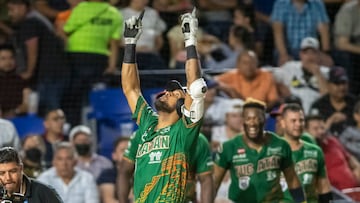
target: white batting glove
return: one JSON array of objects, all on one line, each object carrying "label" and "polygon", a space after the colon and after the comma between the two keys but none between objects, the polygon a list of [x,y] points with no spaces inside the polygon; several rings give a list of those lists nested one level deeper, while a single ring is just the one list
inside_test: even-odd
[{"label": "white batting glove", "polygon": [[145,10],[144,9],[138,17],[134,16],[133,16],[125,21],[125,25],[124,34],[125,44],[136,44],[136,43],[140,36],[142,32],[142,19],[144,15]]},{"label": "white batting glove", "polygon": [[192,45],[196,46],[196,35],[198,28],[198,20],[196,17],[196,10],[195,6],[192,12],[193,13],[186,13],[181,16],[181,23],[182,31],[184,35],[185,43],[185,47],[192,46]]}]

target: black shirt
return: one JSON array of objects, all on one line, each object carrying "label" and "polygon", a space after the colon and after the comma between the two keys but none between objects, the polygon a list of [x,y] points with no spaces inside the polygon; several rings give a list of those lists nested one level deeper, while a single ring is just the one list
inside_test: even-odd
[{"label": "black shirt", "polygon": [[26,186],[25,198],[25,202],[30,203],[63,203],[63,201],[58,194],[54,189],[46,185],[28,177],[24,175],[24,179]]},{"label": "black shirt", "polygon": [[41,80],[45,78],[56,79],[60,79],[68,76],[68,67],[67,60],[64,49],[64,45],[60,38],[57,37],[53,31],[49,30],[47,26],[42,22],[38,19],[34,17],[29,17],[16,26],[16,30],[15,41],[15,45],[18,51],[24,61],[26,61],[27,56],[26,53],[26,41],[30,39],[37,38],[38,40],[38,56],[35,73],[37,77]]},{"label": "black shirt", "polygon": [[[355,122],[353,116],[353,109],[357,100],[354,96],[350,95],[346,95],[345,98],[346,106],[342,109],[339,112],[343,113],[346,115],[347,119],[343,122],[333,124],[330,128],[330,132],[333,134],[337,136],[341,134],[344,129],[348,126],[354,126]],[[338,112],[338,111],[333,107],[330,101],[330,97],[329,94],[327,94],[317,100],[313,103],[311,107],[310,114],[318,114],[322,116],[326,121],[333,113]]]}]

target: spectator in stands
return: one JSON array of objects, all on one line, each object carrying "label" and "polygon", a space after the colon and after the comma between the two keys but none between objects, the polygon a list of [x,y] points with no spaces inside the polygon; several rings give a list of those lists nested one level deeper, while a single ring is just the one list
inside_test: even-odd
[{"label": "spectator in stands", "polygon": [[1,136],[0,143],[0,148],[3,147],[12,147],[16,149],[16,150],[20,150],[21,146],[19,137],[16,129],[14,125],[9,121],[1,118],[1,109],[0,112],[0,132]]},{"label": "spectator in stands", "polygon": [[228,39],[229,29],[232,23],[231,9],[235,8],[237,4],[238,0],[224,0],[220,1],[206,0],[200,0],[196,2],[198,3],[198,7],[201,11],[203,19],[204,25],[202,26],[206,32],[210,34],[215,36],[224,42]]},{"label": "spectator in stands", "polygon": [[42,136],[46,147],[46,151],[44,156],[45,162],[45,167],[47,168],[51,167],[52,163],[53,155],[53,149],[55,145],[59,142],[67,140],[67,138],[63,133],[63,131],[65,123],[65,116],[64,112],[60,109],[53,109],[48,111],[44,119],[44,124],[45,132]]},{"label": "spectator in stands", "polygon": [[37,10],[43,15],[52,21],[54,21],[54,20],[60,12],[69,9],[69,5],[67,1],[68,0],[35,0],[34,2],[34,6],[36,10]]},{"label": "spectator in stands", "polygon": [[318,58],[319,58],[319,43],[317,39],[311,37],[307,37],[302,40],[301,45],[301,49],[299,53],[300,61],[293,61],[287,62],[279,68],[275,68],[273,72],[274,77],[278,84],[278,88],[280,95],[289,96],[287,95],[281,94],[283,88],[286,88],[285,93],[289,88],[291,94],[297,96],[301,99],[305,114],[308,114],[311,104],[323,94],[327,93],[327,81],[328,73],[330,69],[328,67],[320,66]]},{"label": "spectator in stands", "polygon": [[193,6],[191,0],[153,0],[152,3],[152,7],[159,12],[160,17],[164,20],[168,27],[170,28],[176,25],[178,21],[178,17],[185,12],[190,10]]},{"label": "spectator in stands", "polygon": [[[173,26],[167,33],[166,35],[169,42],[170,53],[169,68],[183,69],[185,67],[186,57],[186,52],[183,40],[184,39],[181,27],[181,24],[176,24],[178,25]],[[202,29],[200,28],[199,28],[197,33],[197,37],[199,46],[199,49],[202,43],[202,39],[204,34]]]},{"label": "spectator in stands", "polygon": [[129,140],[129,139],[130,138],[121,136],[116,139],[114,143],[112,155],[112,160],[114,164],[113,168],[106,169],[102,171],[97,180],[97,183],[99,190],[102,203],[115,203],[119,202],[119,201],[117,197],[117,191],[116,184],[118,165],[121,160],[122,160],[124,153],[128,146]]},{"label": "spectator in stands", "polygon": [[360,100],[358,100],[355,105],[354,108],[353,113],[353,117],[356,123],[356,125],[346,127],[345,129],[340,136],[339,139],[346,149],[351,153],[358,159],[356,160],[360,160]]},{"label": "spectator in stands", "polygon": [[226,90],[229,95],[234,98],[247,99],[245,98],[251,97],[266,102],[268,107],[271,108],[279,99],[278,93],[276,88],[276,84],[271,73],[258,68],[258,60],[256,54],[252,51],[243,51],[239,56],[237,60],[237,65],[235,70],[232,70],[215,77],[221,87]]},{"label": "spectator in stands", "polygon": [[306,131],[316,138],[318,144],[322,149],[324,153],[326,167],[331,185],[340,190],[347,188],[360,187],[360,163],[356,159],[356,158],[348,153],[337,139],[326,131],[326,125],[322,117],[318,115],[311,115],[306,118],[306,122],[305,127]]},{"label": "spectator in stands", "polygon": [[292,58],[298,59],[299,55],[301,40],[307,37],[317,37],[317,33],[319,33],[321,39],[322,51],[326,52],[330,51],[329,21],[323,2],[320,0],[305,1],[307,0],[276,0],[271,16],[271,19],[273,26],[275,44],[278,54],[278,65],[281,65]]},{"label": "spectator in stands", "polygon": [[56,33],[60,37],[66,42],[67,42],[67,37],[65,32],[64,31],[64,26],[66,23],[71,14],[73,8],[77,6],[79,3],[83,1],[84,0],[67,0],[68,3],[70,7],[69,8],[69,9],[59,12],[56,16],[54,24]]},{"label": "spectator in stands", "polygon": [[104,73],[112,74],[117,71],[117,63],[119,39],[121,38],[123,20],[122,16],[115,7],[111,6],[108,2],[101,0],[90,0],[79,3],[72,11],[71,14],[64,27],[64,30],[68,37],[67,44],[67,51],[69,54],[71,73],[70,90],[66,100],[69,104],[66,110],[69,122],[73,125],[77,125],[81,123],[81,112],[83,104],[87,103],[87,93],[91,90],[92,84],[99,81]]},{"label": "spectator in stands", "polygon": [[208,89],[207,93],[206,93],[204,101],[205,101],[204,109],[205,113],[204,116],[204,120],[207,121],[213,125],[223,125],[225,121],[225,115],[223,111],[227,106],[228,102],[230,99],[223,91],[219,85],[215,80],[211,78],[206,78],[206,82]]},{"label": "spectator in stands", "polygon": [[[253,41],[253,47],[252,47],[259,57],[259,58],[263,58],[264,43],[265,43],[267,31],[265,26],[258,26],[256,20],[255,15],[255,9],[253,4],[251,3],[247,4],[243,3],[241,3],[234,9],[233,14],[233,24],[236,26],[242,26],[246,28],[248,30],[252,37]],[[247,48],[250,49],[250,47]],[[262,29],[264,30],[259,30]]]},{"label": "spectator in stands", "polygon": [[129,6],[121,10],[124,16],[124,19],[128,19],[132,16],[138,16],[144,9],[145,11],[143,21],[142,33],[137,43],[136,51],[137,53],[137,62],[139,69],[162,69],[167,68],[164,61],[159,53],[160,50],[163,46],[164,42],[162,34],[166,29],[167,25],[165,23],[160,17],[156,10],[152,8],[147,6],[149,0],[130,0]]},{"label": "spectator in stands", "polygon": [[15,40],[16,50],[18,50],[25,62],[25,69],[21,74],[22,78],[30,81],[40,96],[39,103],[39,110],[41,115],[49,109],[60,108],[60,105],[64,91],[68,76],[67,62],[62,41],[38,18],[31,15],[31,8],[29,0],[9,0],[8,3],[9,15],[16,28],[16,31],[14,36]]},{"label": "spectator in stands", "polygon": [[222,143],[231,139],[240,133],[243,132],[243,121],[241,113],[242,113],[242,109],[243,101],[238,99],[233,99],[225,103],[227,104],[224,110],[223,111],[225,115],[225,123],[222,125],[218,126],[214,126],[212,129],[212,133],[211,142],[212,150],[215,151]]},{"label": "spectator in stands", "polygon": [[77,168],[76,165],[76,154],[75,150],[71,144],[67,142],[62,142],[57,144],[54,152],[53,167],[43,172],[38,178],[39,181],[45,184],[50,185],[55,189],[61,198],[65,203],[99,203],[99,196],[95,181],[93,176],[87,172]]},{"label": "spectator in stands", "polygon": [[241,26],[234,26],[230,28],[228,40],[228,44],[222,42],[217,38],[211,35],[204,35],[200,41],[199,46],[199,52],[203,58],[203,64],[205,68],[212,69],[220,69],[218,70],[227,69],[233,69],[236,65],[237,59],[240,54],[243,50],[254,50],[254,40],[252,34],[245,27]]},{"label": "spectator in stands", "polygon": [[260,39],[264,39],[263,43],[262,52],[262,57],[260,57],[262,63],[268,65],[272,65],[273,63],[273,54],[274,46],[273,37],[273,33],[271,25],[271,21],[270,16],[273,9],[273,6],[276,0],[269,0],[265,1],[261,0],[252,0],[252,3],[255,9],[256,25],[256,29],[258,33],[257,35],[260,36]]},{"label": "spectator in stands", "polygon": [[78,155],[77,160],[77,167],[89,172],[94,176],[95,180],[98,178],[102,171],[111,168],[113,166],[110,160],[103,156],[98,154],[93,150],[93,146],[95,137],[92,133],[89,127],[84,125],[80,125],[74,127],[69,134],[69,140],[74,146]]},{"label": "spectator in stands", "polygon": [[46,149],[44,141],[40,135],[34,134],[30,134],[25,137],[22,141],[22,151],[21,156],[23,163],[23,170],[25,174],[29,177],[33,178],[37,178],[44,170],[44,155],[46,151]]},{"label": "spectator in stands", "polygon": [[348,77],[344,68],[340,67],[334,67],[330,69],[328,83],[328,94],[325,95],[314,101],[310,109],[309,114],[319,114],[323,115],[326,122],[326,129],[329,129],[331,133],[336,136],[339,136],[346,127],[350,126],[355,124],[353,117],[353,108],[356,102],[356,98],[348,92]]},{"label": "spectator in stands", "polygon": [[[360,0],[353,0],[343,5],[336,16],[334,31],[335,37],[335,41],[336,47],[340,50],[345,52],[349,54],[351,63],[348,72],[350,76],[350,91],[358,97],[360,94],[360,68],[359,70],[360,62],[360,8]],[[343,61],[339,61],[340,64]]]},{"label": "spectator in stands", "polygon": [[16,73],[15,51],[12,46],[6,45],[0,45],[0,105],[2,113],[2,118],[11,118],[19,114],[28,113],[28,100],[31,90],[27,85],[25,81],[19,76]]}]

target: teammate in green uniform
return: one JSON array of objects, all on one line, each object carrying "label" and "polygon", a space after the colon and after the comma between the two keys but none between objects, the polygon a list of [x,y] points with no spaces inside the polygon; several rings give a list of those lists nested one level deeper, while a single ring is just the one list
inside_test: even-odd
[{"label": "teammate in green uniform", "polygon": [[190,174],[187,185],[186,190],[186,202],[191,202],[196,203],[196,183],[198,178],[200,185],[200,203],[212,203],[213,191],[213,183],[212,174],[213,164],[210,147],[209,143],[207,139],[204,135],[200,133],[196,145],[193,150],[195,150],[191,153],[190,160]]},{"label": "teammate in green uniform", "polygon": [[[185,92],[179,82],[175,81],[170,81],[167,85],[163,94],[156,99],[155,104],[156,112],[148,105],[141,94],[139,77],[135,57],[136,42],[141,33],[143,12],[137,17],[133,17],[125,21],[125,29],[124,33],[125,41],[124,59],[122,67],[122,87],[133,115],[139,127],[137,132],[132,140],[131,145],[137,145],[137,147],[129,147],[129,151],[125,153],[124,158],[119,167],[119,194],[120,202],[126,202],[129,191],[133,171],[134,173],[134,197],[136,203],[145,202],[153,203],[156,202],[184,202],[187,179],[189,172],[189,155],[192,149],[195,145],[198,137],[204,109],[204,97],[207,89],[205,81],[200,76],[201,72],[196,47],[196,34],[198,23],[196,17],[195,10],[191,13],[187,13],[181,16],[182,28],[184,34],[187,57],[185,68],[187,83],[187,91]],[[137,148],[136,152],[130,151]]]},{"label": "teammate in green uniform", "polygon": [[229,190],[229,198],[234,202],[254,203],[261,202],[280,202],[283,198],[283,193],[280,184],[280,173],[283,172],[289,186],[291,194],[296,202],[305,202],[305,196],[298,178],[296,175],[291,155],[291,150],[287,142],[273,133],[264,131],[265,113],[265,104],[260,101],[252,99],[247,99],[243,107],[243,111],[242,115],[244,120],[244,135],[241,134],[226,142],[221,146],[217,155],[214,167],[214,174],[215,190],[216,192],[222,180],[226,170],[230,170],[231,176],[231,182]]},{"label": "teammate in green uniform", "polygon": [[[328,203],[332,200],[331,187],[330,183],[327,177],[323,152],[319,147],[315,145],[302,140],[301,139],[305,124],[305,120],[303,111],[300,105],[293,103],[287,104],[283,107],[281,125],[284,137],[291,147],[292,153],[292,158],[295,164],[295,170],[305,190],[306,198],[308,203]],[[286,192],[285,199],[289,200],[289,202],[293,202],[291,196]],[[283,190],[287,191],[286,183],[282,182]]]}]

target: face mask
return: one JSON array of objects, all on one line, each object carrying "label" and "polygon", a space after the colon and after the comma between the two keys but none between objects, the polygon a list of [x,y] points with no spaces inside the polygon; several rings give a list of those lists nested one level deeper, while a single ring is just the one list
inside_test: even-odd
[{"label": "face mask", "polygon": [[42,153],[38,148],[31,148],[25,151],[25,155],[27,159],[33,162],[38,163],[41,161]]},{"label": "face mask", "polygon": [[77,153],[81,156],[88,155],[90,151],[91,147],[90,144],[76,144],[75,146]]}]

